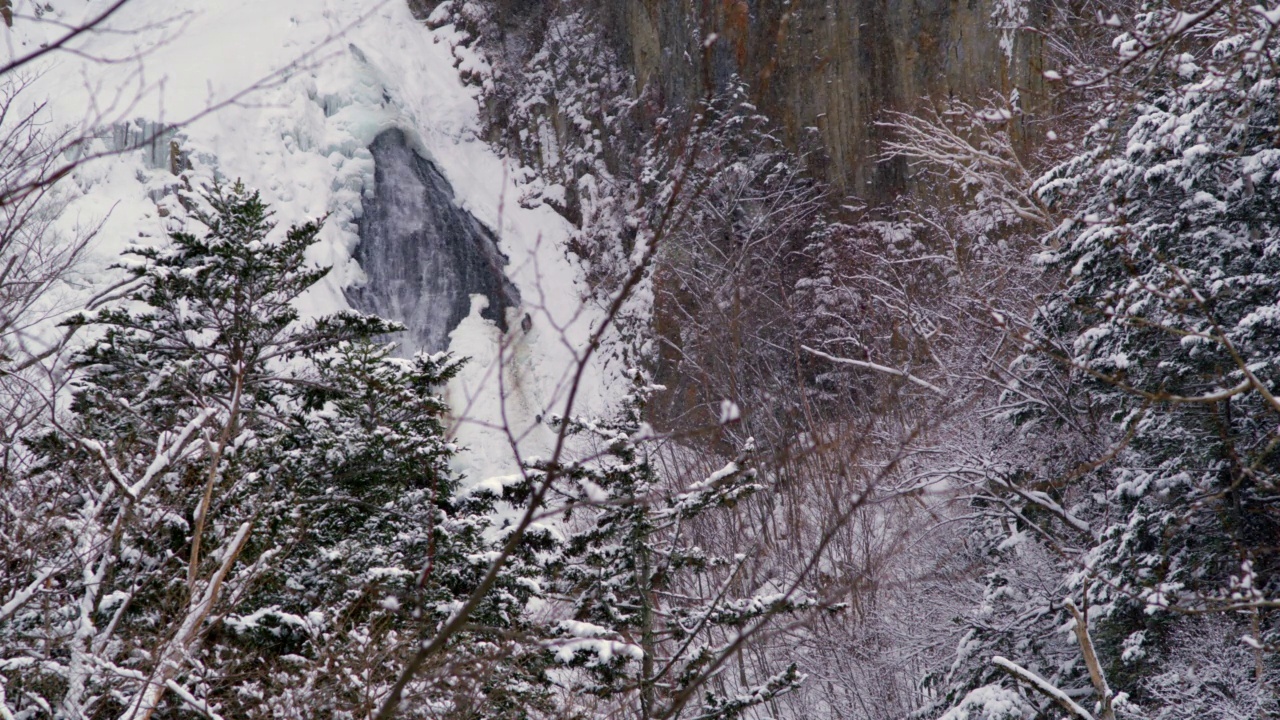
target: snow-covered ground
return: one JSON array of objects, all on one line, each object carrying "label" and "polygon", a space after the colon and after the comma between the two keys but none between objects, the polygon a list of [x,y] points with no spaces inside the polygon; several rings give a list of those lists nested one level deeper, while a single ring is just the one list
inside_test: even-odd
[{"label": "snow-covered ground", "polygon": [[[348,307],[341,288],[365,281],[353,259],[361,195],[373,186],[373,163],[367,146],[380,131],[399,126],[448,179],[461,205],[494,230],[510,263],[506,269],[524,299],[505,337],[478,313],[484,298],[475,295],[472,314],[452,333],[450,349],[473,360],[447,393],[458,417],[457,437],[472,450],[459,456],[460,467],[475,481],[514,471],[513,455],[502,425],[512,427],[526,453],[545,453],[550,433],[536,422],[541,413],[561,412],[575,362],[602,313],[580,302],[581,274],[563,252],[567,223],[547,207],[527,209],[518,204],[517,172],[476,136],[477,110],[474,91],[461,83],[450,46],[459,39],[449,27],[431,31],[412,17],[404,0],[131,0],[103,29],[73,41],[75,53],[55,52],[43,59],[27,99],[48,101],[48,118],[53,124],[105,130],[95,149],[110,149],[110,127],[134,121],[183,124],[177,139],[197,179],[237,178],[258,189],[275,210],[281,234],[292,223],[329,215],[313,259],[334,269],[305,300],[304,314],[323,314]],[[157,152],[140,151],[106,158],[79,168],[69,191],[74,197],[59,221],[66,229],[107,218],[77,291],[87,297],[113,278],[103,270],[129,242],[161,237],[182,211],[164,192],[177,181],[165,165],[166,141]],[[62,0],[48,9],[29,0],[17,0],[14,28],[3,29],[5,59],[20,56],[103,11],[105,0]],[[574,412],[606,413],[609,381],[618,372],[599,358],[587,371]],[[525,312],[531,317],[530,330],[521,328]],[[499,356],[506,359],[500,383]]]}]

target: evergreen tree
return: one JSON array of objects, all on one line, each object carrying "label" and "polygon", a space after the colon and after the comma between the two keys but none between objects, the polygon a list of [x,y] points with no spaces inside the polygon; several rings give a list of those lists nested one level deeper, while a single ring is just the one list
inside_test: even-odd
[{"label": "evergreen tree", "polygon": [[[1041,180],[1039,193],[1051,201],[1078,184],[1086,194],[1079,223],[1059,235],[1065,247],[1044,259],[1070,268],[1071,282],[1044,310],[1045,326],[1072,339],[1068,360],[1095,400],[1112,415],[1119,454],[1097,477],[1108,513],[1099,517],[1098,538],[1072,585],[1106,619],[1098,629],[1117,678],[1133,678],[1135,698],[1141,697],[1141,679],[1162,669],[1167,633],[1182,622],[1179,613],[1242,610],[1255,616],[1239,629],[1261,646],[1277,645],[1273,615],[1253,602],[1280,592],[1280,514],[1276,513],[1278,459],[1274,431],[1280,410],[1272,391],[1280,380],[1280,97],[1274,22],[1228,3],[1191,34],[1166,39],[1172,62],[1152,59],[1139,86],[1143,95],[1117,128],[1102,122],[1095,130],[1090,151]],[[1166,35],[1183,15],[1156,4],[1136,17],[1136,30],[1117,39],[1121,48]],[[1259,653],[1258,681],[1278,670],[1273,650]]]},{"label": "evergreen tree", "polygon": [[[1078,207],[1078,215],[1047,238],[1054,248],[1037,259],[1064,272],[1068,282],[1041,307],[1029,362],[1041,362],[1041,374],[1067,371],[1080,408],[1099,421],[1109,445],[1084,466],[1052,477],[1025,471],[997,484],[1007,508],[1031,510],[1005,514],[1005,524],[1050,555],[1058,578],[1041,592],[1034,618],[1002,635],[974,635],[967,665],[986,664],[1001,644],[1060,688],[1096,698],[1099,717],[1262,717],[1277,712],[1272,690],[1280,676],[1274,599],[1279,589],[1276,428],[1280,409],[1274,393],[1280,378],[1280,99],[1274,18],[1238,3],[1201,4],[1201,15],[1155,2],[1147,4],[1115,43],[1137,100],[1130,104],[1113,101],[1087,136],[1084,151],[1038,180],[1035,190],[1046,203]],[[1249,658],[1250,673],[1211,670],[1232,683],[1193,702],[1176,692],[1179,675],[1212,656]],[[1081,644],[1069,655],[1034,639],[1057,626],[1082,626],[1084,614],[1098,654],[1098,683]],[[1199,660],[1190,664],[1187,643],[1203,636],[1205,622],[1237,639],[1224,649],[1202,641]],[[992,669],[969,673],[959,692],[992,678]],[[1048,413],[1035,410],[1019,417],[1024,422],[1048,420]],[[1046,717],[1053,702],[1030,693]],[[1005,578],[1015,564],[996,561]],[[1061,599],[1073,597],[1081,616]]]},{"label": "evergreen tree", "polygon": [[[462,363],[445,354],[402,360],[388,356],[392,347],[349,342],[316,359],[312,374],[300,387],[297,409],[275,438],[272,459],[288,492],[277,493],[269,514],[278,519],[267,542],[282,554],[241,611],[227,619],[226,655],[253,680],[226,687],[228,704],[249,697],[236,716],[308,717],[318,713],[367,718],[407,657],[473,591],[489,565],[496,494],[491,490],[465,491],[448,463],[458,449],[446,439],[442,418],[447,409],[434,390],[458,372]],[[525,617],[525,607],[536,591],[538,566],[531,557],[537,534],[507,564],[493,590],[471,617],[472,628],[451,641],[445,667],[424,675],[407,688],[402,717],[532,717],[551,708],[540,645],[527,646],[536,629]]]},{"label": "evergreen tree", "polygon": [[701,517],[732,505],[764,488],[749,464],[750,441],[738,459],[691,487],[673,489],[660,478],[652,456],[658,445],[640,418],[649,388],[636,370],[636,386],[620,419],[612,422],[554,419],[553,424],[567,423],[567,432],[588,439],[600,452],[560,469],[534,463],[525,484],[508,489],[518,502],[552,470],[560,480],[555,487],[565,500],[564,524],[567,532],[547,564],[549,595],[568,604],[573,617],[554,627],[553,652],[560,663],[580,671],[569,684],[576,691],[630,708],[639,717],[733,718],[796,687],[802,679],[793,664],[777,675],[740,686],[731,694],[712,692],[705,685],[740,648],[739,637],[778,615],[797,612],[813,604],[796,593],[780,587],[741,597],[743,557],[721,557],[698,546],[688,531]]},{"label": "evergreen tree", "polygon": [[7,648],[42,660],[20,675],[16,687],[46,713],[70,717],[147,716],[172,704],[198,705],[200,677],[208,672],[196,657],[207,634],[261,570],[250,541],[263,522],[259,491],[275,478],[257,464],[264,430],[269,432],[289,391],[285,366],[342,342],[396,329],[380,320],[347,313],[302,323],[292,302],[327,272],[307,265],[302,256],[321,228],[317,222],[294,227],[278,240],[266,239],[273,228],[268,210],[257,195],[239,185],[215,188],[194,199],[193,218],[207,227],[206,233],[175,232],[164,245],[131,248],[123,268],[129,275],[114,307],[70,322],[92,325],[99,337],[74,359],[79,372],[70,422],[35,447],[44,461],[27,481],[66,502],[49,521],[67,535],[44,564],[57,570],[44,581],[45,592],[1,630]]},{"label": "evergreen tree", "polygon": [[[304,260],[321,227],[313,221],[278,235],[261,197],[237,183],[190,198],[205,233],[175,232],[166,244],[129,249],[128,278],[113,308],[74,321],[98,328],[98,336],[76,359],[79,376],[69,422],[33,446],[43,462],[22,481],[52,498],[46,520],[55,533],[22,594],[0,619],[0,686],[25,717],[269,716],[273,717],[364,716],[383,694],[398,656],[428,635],[487,568],[494,492],[464,493],[447,462],[456,449],[445,437],[437,386],[456,373],[459,363],[445,356],[397,360],[370,340],[400,328],[376,318],[346,312],[304,322],[294,302],[327,273]],[[523,608],[536,589],[526,552],[511,563],[450,655],[447,684],[434,674],[413,687],[407,709],[420,716],[527,717],[545,705],[539,654],[522,651]]]}]

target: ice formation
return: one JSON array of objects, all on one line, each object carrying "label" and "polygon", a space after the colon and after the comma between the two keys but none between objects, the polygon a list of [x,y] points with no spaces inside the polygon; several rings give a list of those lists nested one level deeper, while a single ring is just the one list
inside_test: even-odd
[{"label": "ice formation", "polygon": [[[219,0],[130,0],[102,31],[77,38],[73,53],[54,53],[41,60],[27,97],[48,103],[44,111],[53,124],[97,137],[86,151],[113,151],[137,129],[180,126],[160,142],[84,165],[66,185],[62,229],[106,220],[80,282],[67,293],[85,299],[119,279],[106,269],[129,242],[160,242],[182,214],[172,195],[180,181],[171,151],[177,151],[185,182],[243,179],[273,207],[281,236],[292,223],[327,217],[311,259],[334,269],[303,301],[304,315],[321,315],[355,305],[406,319],[414,328],[408,343],[422,349],[446,349],[472,359],[445,393],[455,413],[453,433],[468,451],[458,455],[459,469],[476,482],[516,470],[512,439],[522,454],[545,454],[552,437],[539,418],[561,413],[577,365],[602,317],[599,309],[582,303],[581,271],[564,253],[568,224],[549,207],[522,208],[515,178],[524,175],[479,138],[475,91],[462,83],[451,48],[462,39],[452,27],[430,30],[412,16],[404,0]],[[65,0],[42,12],[44,22],[17,21],[12,29],[0,26],[6,59],[26,53],[103,9],[97,0]],[[606,413],[615,370],[597,356],[582,376],[573,413]],[[448,235],[461,233],[447,251],[380,244],[379,238]],[[433,217],[395,219],[386,190],[410,206],[420,200]],[[397,180],[377,191],[377,168]],[[33,16],[32,4],[19,0],[23,16]],[[507,308],[519,304],[518,315],[507,323]],[[385,280],[400,272],[403,285]],[[371,241],[360,250],[362,232]],[[412,185],[425,193],[413,199]]]},{"label": "ice formation", "polygon": [[502,271],[508,260],[498,250],[493,233],[454,201],[452,189],[435,165],[415,152],[404,132],[397,128],[381,132],[369,147],[376,168],[372,198],[366,192],[358,225],[360,240],[354,255],[367,277],[365,284],[347,290],[347,297],[357,309],[405,323],[409,336],[401,341],[404,352],[422,350],[433,352],[448,349],[449,335],[470,312],[472,294],[481,294],[489,301],[481,316],[494,322],[504,333],[507,329],[506,309],[519,306],[519,294]]}]

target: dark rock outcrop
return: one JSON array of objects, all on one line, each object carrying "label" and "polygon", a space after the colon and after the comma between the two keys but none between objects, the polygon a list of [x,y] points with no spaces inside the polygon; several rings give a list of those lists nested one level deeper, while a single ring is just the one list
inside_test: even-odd
[{"label": "dark rock outcrop", "polygon": [[483,294],[490,302],[481,315],[506,330],[505,309],[519,304],[519,293],[502,271],[507,259],[499,252],[493,232],[455,202],[451,186],[436,167],[414,150],[404,132],[395,128],[379,134],[370,146],[375,164],[374,197],[365,199],[359,226],[360,242],[354,255],[368,277],[365,285],[347,290],[347,298],[354,308],[404,323],[408,327],[407,337],[398,338],[404,352],[444,350],[448,345],[448,335],[470,312],[471,294]]}]

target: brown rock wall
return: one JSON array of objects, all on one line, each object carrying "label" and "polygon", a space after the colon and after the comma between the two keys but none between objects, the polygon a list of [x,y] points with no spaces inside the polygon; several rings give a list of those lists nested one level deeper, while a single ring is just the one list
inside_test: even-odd
[{"label": "brown rock wall", "polygon": [[[600,0],[641,85],[653,84],[662,103],[686,107],[705,95],[709,85],[721,85],[737,75],[747,82],[759,109],[779,124],[790,147],[812,151],[815,170],[846,192],[883,201],[910,183],[904,163],[877,161],[886,130],[876,124],[884,110],[909,111],[923,101],[942,106],[954,98],[976,104],[995,93],[1006,95],[1018,89],[1022,108],[1033,115],[1047,101],[1040,73],[1042,47],[1037,33],[1011,30],[1012,53],[1001,48],[1002,31],[993,18],[993,0]],[[1044,0],[1026,0],[1028,25],[1041,24]],[[705,51],[704,41],[714,33],[718,39]],[[1025,127],[1014,130],[1021,141],[1028,135]]]}]

